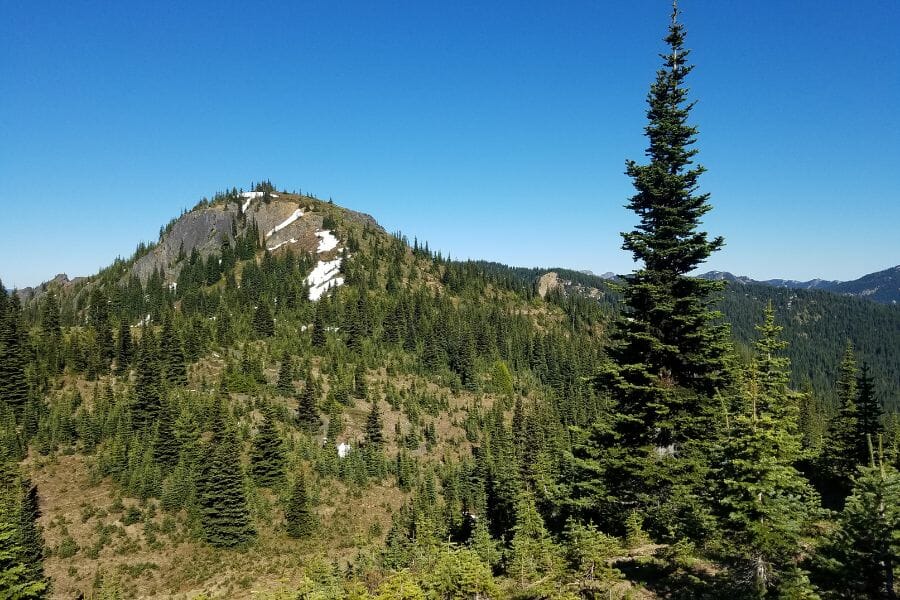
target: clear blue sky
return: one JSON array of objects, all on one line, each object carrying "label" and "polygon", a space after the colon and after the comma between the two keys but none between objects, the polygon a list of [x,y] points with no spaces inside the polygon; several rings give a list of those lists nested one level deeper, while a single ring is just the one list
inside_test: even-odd
[{"label": "clear blue sky", "polygon": [[[476,2],[128,2],[11,0],[4,2],[0,27],[0,277],[7,286],[35,284],[60,272],[83,276],[132,251],[139,240],[154,240],[160,226],[207,194],[269,177],[280,188],[305,190],[373,215],[389,230],[401,230],[459,258],[485,258],[509,263],[624,272],[633,268],[617,234],[636,222],[623,206],[631,192],[623,161],[643,156],[644,99],[658,63],[670,7],[668,1]],[[760,277],[851,278],[900,263],[900,4],[895,0],[747,2],[681,0],[695,70],[691,78],[701,162],[710,169],[701,181],[716,208],[707,217],[707,230],[726,236],[727,246],[704,266]]]}]

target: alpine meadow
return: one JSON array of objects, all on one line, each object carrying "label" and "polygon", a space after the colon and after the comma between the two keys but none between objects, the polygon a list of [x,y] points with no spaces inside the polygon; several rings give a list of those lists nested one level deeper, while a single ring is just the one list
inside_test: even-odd
[{"label": "alpine meadow", "polygon": [[[689,88],[712,57],[692,52],[686,25],[703,10],[701,2],[652,3],[652,17],[640,27],[664,36],[657,48],[630,48],[651,57],[661,51],[643,108],[646,120],[626,123],[645,153],[624,162],[631,196],[595,199],[628,220],[618,244],[632,270],[603,276],[570,268],[528,268],[498,262],[495,255],[459,259],[419,238],[387,230],[372,216],[267,179],[209,194],[162,227],[155,242],[140,242],[131,257],[117,258],[96,273],[17,289],[0,284],[0,599],[492,600],[491,599],[896,599],[900,590],[900,265],[853,281],[767,279],[704,271],[735,244],[716,228],[736,213],[717,215],[721,180],[699,163],[711,160],[699,115],[717,115]],[[419,136],[409,175],[428,159],[454,157],[451,150]],[[36,202],[3,217],[3,230],[27,229],[19,211],[65,220]],[[127,178],[73,156],[61,179],[95,167],[97,181]],[[526,244],[537,249],[566,245],[564,231],[535,233]],[[471,32],[449,22],[427,35],[471,43]],[[0,275],[30,261],[25,247],[0,257]],[[467,208],[471,221],[491,220],[488,192]],[[490,223],[493,229],[531,236],[513,215]],[[277,43],[275,30],[246,48],[247,60]],[[539,68],[541,48],[522,54],[509,68]],[[366,40],[317,40],[334,55]],[[148,134],[146,144],[126,157],[137,162],[164,142]],[[306,102],[273,80],[268,89],[286,102]],[[367,76],[348,69],[346,93],[328,101],[352,103],[353,78]],[[226,104],[242,93],[219,87],[209,93]],[[225,129],[241,110],[207,119]],[[546,44],[568,48],[572,40],[547,36]],[[392,44],[373,49],[372,61],[383,60]],[[77,139],[89,157],[99,142]],[[143,106],[149,120],[166,107]],[[393,65],[398,79],[414,62]],[[270,159],[262,138],[252,149]],[[80,246],[55,250],[60,261]],[[160,24],[143,13],[128,19],[149,19],[147,28]],[[79,219],[106,218],[84,209]],[[253,102],[271,103],[258,88]],[[202,160],[182,151],[176,161]],[[633,146],[614,148],[625,159]]]}]

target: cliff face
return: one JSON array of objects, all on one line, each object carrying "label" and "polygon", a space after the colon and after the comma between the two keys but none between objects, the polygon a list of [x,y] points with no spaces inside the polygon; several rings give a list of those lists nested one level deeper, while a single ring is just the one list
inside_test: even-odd
[{"label": "cliff face", "polygon": [[167,235],[148,253],[136,261],[132,268],[132,273],[137,275],[143,283],[156,269],[161,269],[168,276],[177,277],[178,267],[177,260],[181,251],[188,255],[196,248],[202,256],[220,250],[224,240],[234,241],[233,229],[239,208],[231,204],[207,207],[186,213],[176,221]]},{"label": "cliff face", "polygon": [[336,239],[323,229],[324,216],[329,213],[339,215],[340,219],[382,229],[371,216],[342,208],[302,195],[282,193],[263,194],[256,192],[246,192],[234,201],[222,202],[194,209],[178,218],[155,247],[135,262],[130,271],[145,282],[155,270],[161,270],[168,282],[176,280],[181,269],[180,256],[189,256],[195,250],[203,257],[220,250],[224,242],[234,243],[236,235],[244,234],[254,223],[266,249],[273,252],[290,250],[315,253],[329,250],[337,245]]}]

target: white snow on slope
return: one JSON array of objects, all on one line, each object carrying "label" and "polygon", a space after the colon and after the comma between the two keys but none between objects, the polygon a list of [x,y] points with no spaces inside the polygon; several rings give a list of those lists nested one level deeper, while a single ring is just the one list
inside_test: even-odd
[{"label": "white snow on slope", "polygon": [[338,243],[338,239],[334,236],[332,232],[328,230],[316,231],[316,235],[319,239],[317,251],[319,253],[330,251],[337,247]]},{"label": "white snow on slope", "polygon": [[267,238],[274,234],[283,229],[298,219],[303,216],[303,211],[298,208],[284,221],[275,227],[267,233],[265,237]]},{"label": "white snow on slope", "polygon": [[244,213],[247,211],[252,200],[263,196],[264,192],[243,192],[240,196],[246,199],[241,208],[241,212]]},{"label": "white snow on slope", "polygon": [[297,242],[297,238],[291,238],[291,239],[281,242],[273,246],[269,246],[267,249],[270,251],[274,251],[283,246],[287,244],[292,244]]},{"label": "white snow on slope", "polygon": [[340,257],[330,261],[319,261],[313,270],[306,279],[306,283],[310,286],[309,295],[310,300],[317,301],[328,289],[344,284],[344,278],[339,275],[342,259]]}]

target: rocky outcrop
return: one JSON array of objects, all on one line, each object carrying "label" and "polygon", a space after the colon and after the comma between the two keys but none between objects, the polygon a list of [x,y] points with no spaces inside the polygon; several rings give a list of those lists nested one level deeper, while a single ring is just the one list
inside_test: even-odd
[{"label": "rocky outcrop", "polygon": [[537,280],[537,293],[541,298],[545,298],[547,294],[554,290],[559,288],[563,285],[556,272],[551,271],[544,274]]},{"label": "rocky outcrop", "polygon": [[182,215],[174,224],[171,229],[151,251],[137,260],[131,269],[144,283],[154,271],[160,269],[173,279],[177,277],[178,266],[177,262],[180,252],[190,255],[195,248],[203,256],[215,251],[219,251],[225,240],[234,241],[232,230],[239,213],[239,207],[233,204],[224,204],[198,209]]}]

